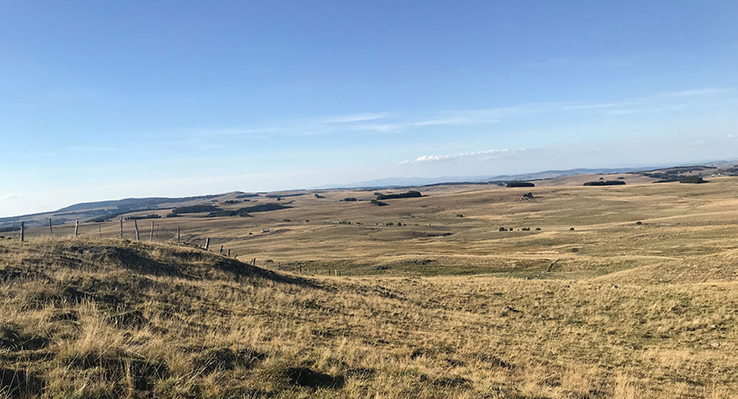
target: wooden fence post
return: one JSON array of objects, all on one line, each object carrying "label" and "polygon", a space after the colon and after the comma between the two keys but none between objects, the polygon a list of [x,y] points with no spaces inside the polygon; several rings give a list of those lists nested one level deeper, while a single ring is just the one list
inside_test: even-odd
[{"label": "wooden fence post", "polygon": [[120,239],[123,239],[123,219],[121,215],[120,220]]},{"label": "wooden fence post", "polygon": [[140,240],[139,231],[137,224],[137,220],[135,219],[134,218],[135,235],[136,241],[138,241]]},{"label": "wooden fence post", "polygon": [[80,220],[76,220],[75,222],[75,226],[74,235],[75,238],[78,237],[79,221]]},{"label": "wooden fence post", "polygon": [[219,255],[220,253],[222,256],[223,250],[223,246],[222,244],[219,251]]},{"label": "wooden fence post", "polygon": [[24,232],[25,228],[24,226],[24,222],[21,222],[21,228],[20,239],[22,243],[24,240]]},{"label": "wooden fence post", "polygon": [[50,235],[53,236],[52,220],[53,219],[49,218],[49,225]]},{"label": "wooden fence post", "polygon": [[210,239],[211,238],[206,238],[205,250],[207,251],[209,249]]},{"label": "wooden fence post", "polygon": [[99,238],[102,239],[101,224],[98,224],[99,230]]},{"label": "wooden fence post", "polygon": [[154,235],[154,221],[152,221],[151,224],[150,237],[150,241],[152,241],[153,243]]},{"label": "wooden fence post", "polygon": [[230,259],[230,255],[231,251],[232,250],[228,249],[228,255],[227,255]]},{"label": "wooden fence post", "polygon": [[180,233],[180,226],[177,226],[177,242],[179,243],[181,242]]}]

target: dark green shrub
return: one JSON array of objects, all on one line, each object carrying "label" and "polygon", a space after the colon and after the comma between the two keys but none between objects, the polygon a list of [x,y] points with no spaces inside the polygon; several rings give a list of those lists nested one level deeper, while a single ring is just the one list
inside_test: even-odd
[{"label": "dark green shrub", "polygon": [[154,219],[161,218],[161,216],[156,214],[148,214],[150,215],[140,216],[130,216],[125,218],[125,220],[135,220],[150,219]]},{"label": "dark green shrub", "polygon": [[709,182],[705,180],[702,177],[698,176],[687,176],[679,180],[680,183],[686,183],[697,184],[705,183]]},{"label": "dark green shrub", "polygon": [[209,212],[216,212],[221,209],[217,207],[212,205],[201,204],[203,205],[195,205],[179,207],[173,209],[171,213],[178,214],[194,213]]},{"label": "dark green shrub", "polygon": [[381,206],[387,206],[388,204],[384,202],[380,201],[376,199],[371,200],[371,202],[372,205]]},{"label": "dark green shrub", "polygon": [[582,185],[587,186],[604,186],[621,185],[625,185],[625,182],[620,180],[607,181],[601,180],[603,181],[597,181],[587,182]]},{"label": "dark green shrub", "polygon": [[266,203],[264,204],[255,205],[241,208],[236,211],[239,214],[243,214],[260,212],[264,212],[276,210],[292,208],[290,206],[274,203]]},{"label": "dark green shrub", "polygon": [[222,217],[237,216],[238,212],[236,211],[224,210],[220,210],[218,211],[209,213],[206,217]]},{"label": "dark green shrub", "polygon": [[518,181],[512,181],[507,183],[506,187],[535,187],[535,184],[530,182]]},{"label": "dark green shrub", "polygon": [[377,199],[380,200],[394,199],[405,198],[415,198],[422,197],[421,193],[417,191],[407,191],[409,192],[398,194],[381,194],[377,195]]}]

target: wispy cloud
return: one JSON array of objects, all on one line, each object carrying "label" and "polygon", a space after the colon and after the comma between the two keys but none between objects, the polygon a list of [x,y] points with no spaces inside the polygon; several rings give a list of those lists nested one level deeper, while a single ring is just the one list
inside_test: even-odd
[{"label": "wispy cloud", "polygon": [[495,124],[505,120],[565,112],[577,112],[583,115],[624,116],[637,114],[684,110],[692,105],[733,91],[725,88],[701,88],[688,90],[659,92],[650,95],[615,101],[596,101],[528,103],[505,107],[458,110],[444,110],[420,113],[394,112],[368,112],[310,118],[298,118],[269,122],[262,125],[209,129],[188,129],[175,132],[176,140],[209,140],[218,138],[241,139],[267,139],[277,137],[302,136],[315,136],[352,133],[359,134],[395,134],[419,129],[473,125]]},{"label": "wispy cloud", "polygon": [[403,165],[444,162],[466,160],[473,160],[477,161],[482,160],[489,160],[498,159],[516,154],[527,150],[524,148],[520,148],[518,149],[494,149],[482,151],[447,155],[423,155],[411,161],[404,161],[399,164]]},{"label": "wispy cloud", "polygon": [[604,67],[621,68],[633,65],[636,61],[636,57],[624,56],[580,57],[563,57],[559,56],[531,62],[524,64],[525,67],[531,69],[575,69],[598,68]]},{"label": "wispy cloud", "polygon": [[389,113],[364,113],[360,114],[356,114],[342,115],[336,116],[317,119],[316,122],[326,124],[338,124],[349,123],[362,122],[380,119],[386,119],[392,115]]},{"label": "wispy cloud", "polygon": [[7,194],[3,195],[0,195],[0,201],[8,201],[20,199],[22,198],[22,196],[14,194]]}]

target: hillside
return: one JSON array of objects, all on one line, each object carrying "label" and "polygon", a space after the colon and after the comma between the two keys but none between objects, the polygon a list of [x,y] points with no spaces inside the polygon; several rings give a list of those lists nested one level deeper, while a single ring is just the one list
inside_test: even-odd
[{"label": "hillside", "polygon": [[735,282],[651,285],[634,282],[615,286],[600,279],[574,281],[509,279],[492,277],[364,278],[305,276],[267,271],[190,246],[87,239],[34,239],[26,243],[4,240],[0,247],[0,293],[5,300],[0,304],[0,373],[4,390],[12,397],[37,396],[45,397],[270,398],[320,397],[327,398],[396,397],[443,398],[619,398],[728,397],[738,389],[736,325],[738,288]]}]

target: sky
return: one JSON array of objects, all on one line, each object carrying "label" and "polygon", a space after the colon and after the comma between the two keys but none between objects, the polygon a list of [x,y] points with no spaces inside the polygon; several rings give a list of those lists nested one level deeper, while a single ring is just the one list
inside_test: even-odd
[{"label": "sky", "polygon": [[188,196],[234,191],[260,191],[305,188],[393,177],[492,176],[556,169],[621,167],[738,159],[738,2],[732,1],[267,1],[0,1],[0,217],[52,210],[78,202],[149,196]]}]

